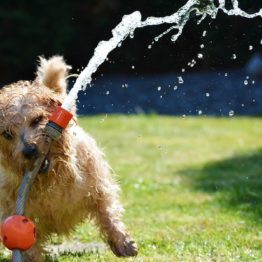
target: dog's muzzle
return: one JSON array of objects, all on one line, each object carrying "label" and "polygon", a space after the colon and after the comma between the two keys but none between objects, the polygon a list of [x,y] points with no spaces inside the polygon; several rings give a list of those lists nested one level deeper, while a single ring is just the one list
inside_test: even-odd
[{"label": "dog's muzzle", "polygon": [[24,147],[22,151],[23,155],[26,159],[30,160],[37,157],[38,153],[37,146],[34,144],[24,144]]}]

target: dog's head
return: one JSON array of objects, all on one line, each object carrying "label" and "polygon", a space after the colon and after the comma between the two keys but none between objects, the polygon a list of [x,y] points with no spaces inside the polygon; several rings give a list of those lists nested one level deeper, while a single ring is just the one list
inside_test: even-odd
[{"label": "dog's head", "polygon": [[[54,110],[63,100],[66,94],[66,79],[68,71],[70,67],[66,65],[62,57],[55,56],[48,60],[40,57],[40,63],[37,71],[36,78],[33,82],[26,81],[22,81],[6,86],[0,90],[0,155],[1,165],[8,169],[10,169],[14,172],[22,175],[25,170],[32,169],[33,163],[38,156],[39,148],[45,137],[44,129],[49,117]],[[51,151],[41,166],[40,172],[45,173],[49,171],[52,158]]]}]

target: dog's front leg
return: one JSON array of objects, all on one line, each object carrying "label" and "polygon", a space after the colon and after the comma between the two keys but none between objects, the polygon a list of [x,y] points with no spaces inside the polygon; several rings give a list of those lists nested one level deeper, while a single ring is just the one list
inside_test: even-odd
[{"label": "dog's front leg", "polygon": [[78,144],[79,155],[86,156],[79,158],[79,166],[81,166],[81,170],[85,173],[85,178],[83,182],[81,182],[81,186],[86,185],[85,190],[86,190],[85,194],[88,195],[87,208],[89,213],[96,221],[103,236],[110,246],[115,255],[125,257],[137,255],[137,245],[131,238],[121,220],[121,214],[123,209],[119,201],[119,187],[112,176],[110,167],[103,157],[103,153],[98,148],[95,142],[90,137],[86,137],[87,145]]},{"label": "dog's front leg", "polygon": [[[97,209],[96,218],[102,234],[106,239],[106,240],[110,246],[111,250],[113,251],[115,255],[120,257],[137,256],[137,246],[134,240],[130,236],[125,227],[125,226],[121,220],[121,214],[120,210],[122,209],[118,200],[113,200],[111,195],[110,197],[104,195],[104,198],[100,199],[97,203]],[[118,208],[115,207],[120,207]]]}]

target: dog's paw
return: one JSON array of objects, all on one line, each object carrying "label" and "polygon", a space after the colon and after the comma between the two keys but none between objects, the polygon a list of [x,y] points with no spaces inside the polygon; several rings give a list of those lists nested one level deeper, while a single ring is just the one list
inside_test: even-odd
[{"label": "dog's paw", "polygon": [[136,256],[138,252],[138,250],[136,242],[130,238],[130,236],[126,235],[122,240],[121,238],[116,241],[110,241],[109,244],[114,254],[119,257],[125,257]]}]

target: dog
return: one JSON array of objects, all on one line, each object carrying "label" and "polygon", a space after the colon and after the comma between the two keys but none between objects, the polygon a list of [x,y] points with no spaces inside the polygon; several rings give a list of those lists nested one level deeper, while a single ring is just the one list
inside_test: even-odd
[{"label": "dog", "polygon": [[[73,123],[64,130],[60,139],[52,142],[50,149],[41,167],[29,193],[26,211],[26,216],[35,221],[37,230],[37,242],[32,248],[24,252],[25,261],[42,261],[42,255],[44,251],[45,243],[53,233],[67,235],[80,223],[88,219],[94,220],[99,228],[102,236],[117,257],[137,256],[137,246],[127,231],[125,226],[121,220],[123,211],[119,198],[120,188],[112,174],[112,170],[104,157],[95,140],[80,127]],[[17,194],[20,183],[26,170],[31,170],[39,152],[39,147],[45,134],[45,127],[50,116],[57,106],[61,104],[66,96],[67,80],[68,74],[71,67],[66,64],[62,56],[54,56],[47,60],[41,56],[34,81],[20,81],[3,87],[0,92],[0,217],[2,221],[9,216],[14,214]]]}]

